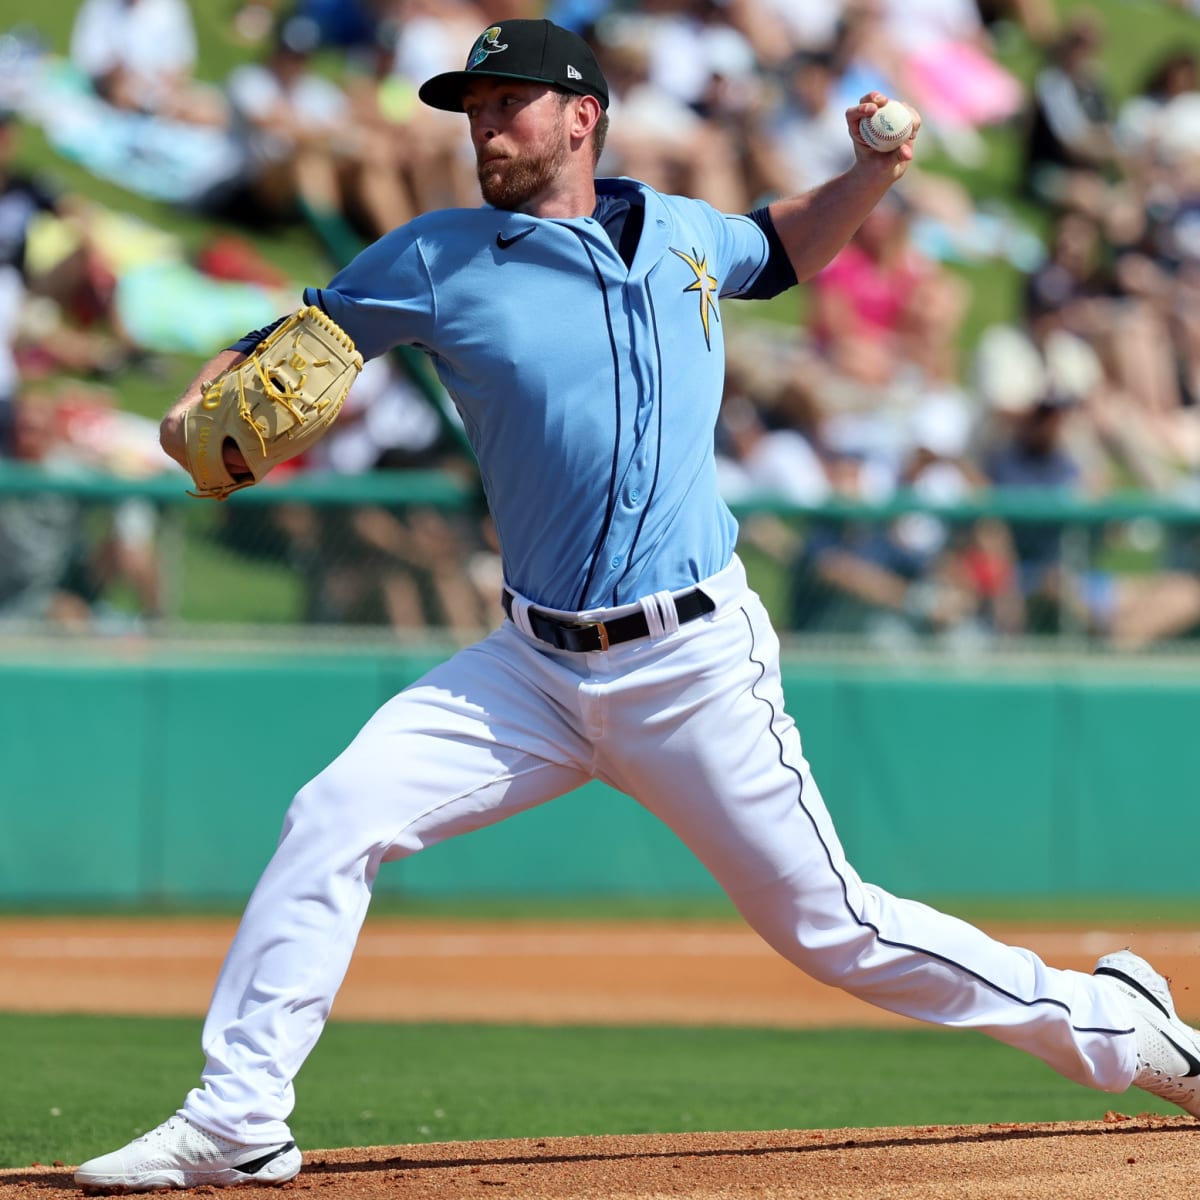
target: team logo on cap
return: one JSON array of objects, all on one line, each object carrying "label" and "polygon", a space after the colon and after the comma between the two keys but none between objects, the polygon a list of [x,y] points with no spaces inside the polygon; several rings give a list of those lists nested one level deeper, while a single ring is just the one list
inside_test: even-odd
[{"label": "team logo on cap", "polygon": [[500,26],[493,26],[483,32],[478,40],[468,60],[466,69],[470,70],[476,68],[488,58],[491,54],[508,49],[507,44],[499,44],[498,39],[502,30]]},{"label": "team logo on cap", "polygon": [[707,266],[707,255],[702,257],[694,248],[691,255],[671,247],[672,252],[688,264],[696,278],[683,289],[683,293],[699,293],[700,317],[707,347],[711,352],[710,321],[710,314],[719,322],[719,312],[715,297],[718,295],[719,281],[709,273]]}]

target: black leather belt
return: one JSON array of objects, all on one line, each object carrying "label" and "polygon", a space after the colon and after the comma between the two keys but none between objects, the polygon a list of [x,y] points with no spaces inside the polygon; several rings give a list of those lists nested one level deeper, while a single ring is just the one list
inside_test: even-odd
[{"label": "black leather belt", "polygon": [[[648,636],[650,631],[645,613],[641,610],[604,622],[574,622],[531,606],[528,611],[530,626],[536,638],[560,649],[579,652],[606,650],[613,645]],[[673,597],[680,625],[715,610],[715,602],[698,588]],[[502,605],[507,616],[512,620],[513,594],[505,588],[502,593]]]}]

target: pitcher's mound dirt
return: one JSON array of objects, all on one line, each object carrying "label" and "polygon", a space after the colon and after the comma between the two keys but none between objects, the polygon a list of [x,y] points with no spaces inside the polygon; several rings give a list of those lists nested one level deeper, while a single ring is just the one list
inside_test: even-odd
[{"label": "pitcher's mound dirt", "polygon": [[[1109,1115],[1105,1122],[558,1138],[306,1151],[300,1178],[280,1189],[203,1190],[209,1197],[332,1200],[634,1200],[776,1200],[1171,1200],[1196,1197],[1200,1171],[1200,1122],[1188,1117]],[[486,1020],[500,1011],[508,1021],[730,1023],[771,1027],[895,1023],[898,1019],[811,981],[775,955],[748,930],[731,923],[641,924],[465,923],[388,919],[369,922],[338,1004],[343,1018]],[[230,921],[41,920],[0,922],[0,960],[20,967],[0,974],[0,1010],[202,1014],[234,924]],[[1089,971],[1099,953],[1131,943],[1170,976],[1181,1013],[1194,1015],[1200,993],[1200,934],[1195,930],[1022,929],[990,932],[1028,946],[1060,965]],[[0,1200],[78,1200],[70,1164],[0,1171]]]},{"label": "pitcher's mound dirt", "polygon": [[[1117,1196],[1154,1200],[1194,1196],[1200,1169],[1200,1125],[1191,1118],[1111,1114],[1102,1122],[588,1137],[505,1140],[309,1152],[301,1176],[280,1188],[241,1188],[231,1193],[199,1188],[205,1194],[264,1200],[306,1193],[316,1200],[360,1200],[384,1196],[398,1200],[459,1200],[491,1197],[527,1200],[676,1200],[808,1198],[829,1200],[1112,1200]],[[58,1166],[0,1172],[0,1200],[53,1200],[78,1195],[69,1169]]]}]

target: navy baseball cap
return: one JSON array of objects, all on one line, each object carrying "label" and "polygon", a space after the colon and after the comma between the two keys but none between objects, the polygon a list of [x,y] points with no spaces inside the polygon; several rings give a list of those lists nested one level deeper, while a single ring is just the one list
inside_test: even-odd
[{"label": "navy baseball cap", "polygon": [[432,107],[453,112],[463,112],[463,94],[472,77],[483,76],[544,83],[572,92],[596,97],[606,110],[609,103],[608,85],[590,47],[580,36],[545,19],[513,19],[490,26],[476,39],[463,70],[443,73],[426,81],[417,91],[421,100]]}]

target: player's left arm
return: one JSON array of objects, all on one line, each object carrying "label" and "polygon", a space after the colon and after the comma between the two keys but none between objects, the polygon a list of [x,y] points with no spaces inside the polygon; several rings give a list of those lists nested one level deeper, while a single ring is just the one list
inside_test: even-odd
[{"label": "player's left arm", "polygon": [[[235,343],[217,352],[199,371],[160,422],[160,443],[165,452],[180,465],[188,469],[186,450],[185,425],[188,410],[200,403],[204,391],[210,381],[237,366],[266,338],[292,314],[285,314],[264,327],[247,333]],[[236,475],[247,469],[240,451],[231,443],[227,448],[226,465]]]},{"label": "player's left arm", "polygon": [[856,163],[846,172],[803,194],[771,203],[769,213],[777,234],[799,281],[809,280],[833,259],[891,187],[904,175],[913,157],[913,141],[920,126],[920,115],[913,112],[913,130],[908,140],[889,153],[870,149],[859,132],[859,123],[871,116],[888,98],[875,91],[863,97],[860,103],[845,110],[848,130],[854,145]]},{"label": "player's left arm", "polygon": [[[433,308],[425,265],[407,227],[400,227],[367,248],[337,274],[326,288],[305,288],[303,306],[315,308],[332,319],[363,360],[383,354],[411,331],[410,337],[425,334]],[[237,342],[217,352],[202,368],[160,422],[160,445],[171,458],[190,471],[187,448],[187,428],[192,414],[211,385],[250,357],[292,314],[286,314],[265,327],[248,333]],[[240,481],[250,476],[243,451],[229,438],[222,443],[222,464],[231,477]],[[373,299],[380,291],[386,294],[383,300]]]}]

